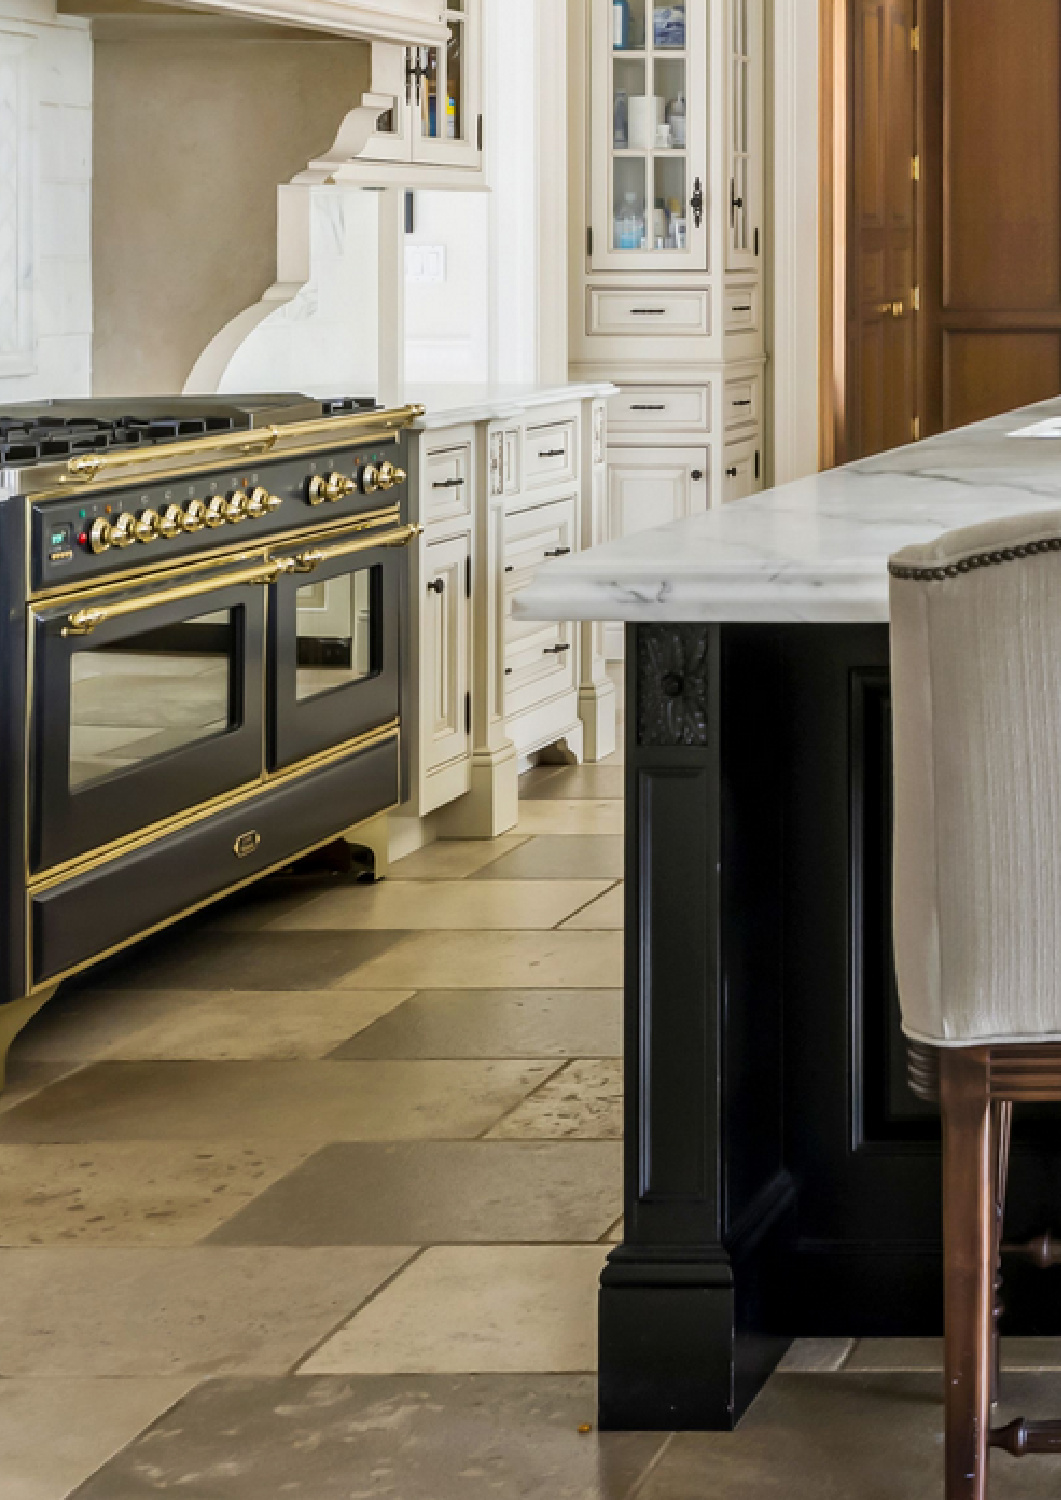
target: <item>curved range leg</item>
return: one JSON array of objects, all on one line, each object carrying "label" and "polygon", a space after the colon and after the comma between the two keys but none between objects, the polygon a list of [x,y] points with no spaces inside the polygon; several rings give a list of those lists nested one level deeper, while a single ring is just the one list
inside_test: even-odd
[{"label": "curved range leg", "polygon": [[378,882],[388,878],[390,865],[389,854],[389,828],[388,813],[382,813],[364,823],[346,831],[343,837],[347,844],[360,850],[366,850],[371,855],[373,879]]},{"label": "curved range leg", "polygon": [[33,1017],[54,995],[58,986],[54,985],[49,988],[0,1006],[0,1093],[5,1086],[8,1053],[17,1035]]}]

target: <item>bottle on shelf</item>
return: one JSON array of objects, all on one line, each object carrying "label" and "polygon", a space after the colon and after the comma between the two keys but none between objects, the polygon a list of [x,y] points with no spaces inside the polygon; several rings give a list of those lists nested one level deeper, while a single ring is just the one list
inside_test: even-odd
[{"label": "bottle on shelf", "polygon": [[621,51],[630,47],[630,11],[629,0],[613,0],[613,48]]},{"label": "bottle on shelf", "polygon": [[667,211],[663,198],[656,198],[655,203],[653,221],[653,242],[655,250],[662,250],[667,248],[668,229],[667,224]]},{"label": "bottle on shelf", "polygon": [[625,90],[616,88],[614,98],[613,139],[614,148],[626,149],[629,143],[628,95]]},{"label": "bottle on shelf", "polygon": [[684,148],[686,144],[686,103],[684,95],[680,93],[676,98],[668,102],[666,109],[666,122],[670,127],[672,145],[676,148]]},{"label": "bottle on shelf", "polygon": [[622,207],[616,217],[615,228],[615,240],[616,248],[622,250],[637,250],[643,247],[645,232],[645,218],[637,195],[633,190],[625,193]]},{"label": "bottle on shelf", "polygon": [[653,40],[656,47],[676,50],[685,48],[686,19],[684,2],[668,5],[657,5],[654,12]]}]

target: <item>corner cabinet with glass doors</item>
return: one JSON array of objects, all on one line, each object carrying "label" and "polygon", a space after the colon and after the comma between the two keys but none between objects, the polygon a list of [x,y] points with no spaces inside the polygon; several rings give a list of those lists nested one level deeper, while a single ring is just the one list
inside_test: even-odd
[{"label": "corner cabinet with glass doors", "polygon": [[768,236],[763,185],[763,0],[569,0],[568,19],[572,204],[582,215],[572,229],[571,378],[608,379],[621,388],[609,405],[608,526],[613,539],[742,497],[761,487],[764,474],[765,352],[763,334],[763,266]]},{"label": "corner cabinet with glass doors", "polygon": [[481,169],[483,150],[482,59],[482,0],[448,0],[443,13],[449,39],[444,46],[403,48],[399,89],[394,107],[379,116],[375,131],[360,154],[361,159],[451,168]]}]

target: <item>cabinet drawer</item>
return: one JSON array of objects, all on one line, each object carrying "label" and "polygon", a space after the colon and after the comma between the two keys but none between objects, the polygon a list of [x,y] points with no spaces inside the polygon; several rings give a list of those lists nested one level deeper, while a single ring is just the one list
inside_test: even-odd
[{"label": "cabinet drawer", "polygon": [[745,286],[734,285],[726,287],[724,294],[724,332],[729,333],[756,332],[760,325],[760,289],[757,283]]},{"label": "cabinet drawer", "polygon": [[625,291],[611,289],[589,288],[588,334],[654,337],[705,335],[711,332],[710,294],[708,290]]},{"label": "cabinet drawer", "polygon": [[472,500],[472,460],[470,444],[462,444],[428,452],[425,473],[424,517],[427,523],[470,515]]},{"label": "cabinet drawer", "polygon": [[524,487],[528,489],[554,483],[562,483],[575,479],[577,472],[577,424],[574,419],[526,429],[524,445]]},{"label": "cabinet drawer", "polygon": [[746,377],[726,380],[724,391],[724,417],[726,430],[759,424],[761,415],[761,376],[756,373]]},{"label": "cabinet drawer", "polygon": [[575,659],[575,627],[571,622],[539,621],[512,618],[512,604],[516,596],[529,585],[538,569],[546,562],[573,549],[577,508],[574,496],[507,517],[503,559],[505,625],[503,660],[505,717],[522,713],[575,686],[577,663]]},{"label": "cabinet drawer", "polygon": [[611,398],[609,405],[609,426],[612,431],[685,431],[708,432],[711,427],[711,385],[696,386],[651,386],[641,387],[623,386],[617,396]]}]

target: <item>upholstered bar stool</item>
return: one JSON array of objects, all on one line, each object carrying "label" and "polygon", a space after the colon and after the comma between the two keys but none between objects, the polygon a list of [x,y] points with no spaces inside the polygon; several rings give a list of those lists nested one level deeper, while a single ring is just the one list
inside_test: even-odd
[{"label": "upholstered bar stool", "polygon": [[996,1285],[1013,1103],[1061,1099],[1061,510],[953,531],[931,543],[902,550],[890,562],[895,804],[894,897],[895,951],[903,1025],[911,1046],[911,1081],[925,1095],[938,1091],[943,1129],[946,1500],[985,1500],[990,1445],[1015,1453],[1061,1452],[1061,1423],[1018,1421],[990,1432]]}]

